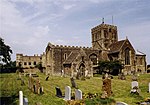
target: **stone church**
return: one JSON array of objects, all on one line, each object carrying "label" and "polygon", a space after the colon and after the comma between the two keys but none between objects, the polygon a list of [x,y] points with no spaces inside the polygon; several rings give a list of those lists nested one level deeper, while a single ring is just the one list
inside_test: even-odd
[{"label": "stone church", "polygon": [[[92,47],[87,47],[71,46],[55,45],[49,42],[46,48],[44,53],[40,56],[39,56],[40,62],[42,62],[42,66],[46,69],[43,71],[48,75],[62,75],[62,73],[69,76],[74,76],[78,72],[79,72],[83,75],[93,76],[93,73],[95,73],[98,66],[98,61],[103,60],[120,60],[124,65],[123,73],[126,74],[131,74],[132,72],[136,72],[140,71],[141,72],[145,72],[146,68],[146,55],[143,53],[138,51],[138,53],[135,51],[132,45],[128,39],[128,38],[119,41],[118,38],[117,26],[102,23],[102,24],[99,25],[91,29],[92,43]],[[28,65],[22,60],[16,60],[18,65],[20,62],[24,68],[24,64]],[[25,61],[28,62],[34,62],[35,64],[35,61]]]}]

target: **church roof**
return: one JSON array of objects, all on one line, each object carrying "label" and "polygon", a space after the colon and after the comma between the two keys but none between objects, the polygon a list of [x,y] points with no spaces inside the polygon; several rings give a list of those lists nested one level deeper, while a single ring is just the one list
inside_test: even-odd
[{"label": "church roof", "polygon": [[138,50],[136,51],[136,55],[144,55],[142,56],[147,55],[142,52]]},{"label": "church roof", "polygon": [[114,53],[119,52],[123,45],[126,40],[123,40],[116,42],[112,44],[109,46],[110,50],[109,53]]}]

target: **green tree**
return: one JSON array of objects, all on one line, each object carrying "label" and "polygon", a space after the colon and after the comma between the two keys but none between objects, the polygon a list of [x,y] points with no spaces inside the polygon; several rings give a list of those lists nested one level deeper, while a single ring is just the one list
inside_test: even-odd
[{"label": "green tree", "polygon": [[4,41],[0,36],[0,62],[2,62],[8,64],[11,60],[11,54],[13,53],[10,47],[11,46],[6,45],[4,42]]},{"label": "green tree", "polygon": [[123,70],[123,65],[120,61],[116,60],[114,61],[99,61],[98,66],[99,64],[99,69],[100,73],[107,73],[111,74],[116,75],[119,73],[121,73],[122,68]]}]

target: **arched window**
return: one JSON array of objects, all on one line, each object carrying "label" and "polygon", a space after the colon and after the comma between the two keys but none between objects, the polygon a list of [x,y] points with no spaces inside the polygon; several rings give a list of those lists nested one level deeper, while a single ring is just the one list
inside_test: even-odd
[{"label": "arched window", "polygon": [[93,65],[97,65],[97,55],[95,54],[91,54],[89,57],[93,63]]},{"label": "arched window", "polygon": [[67,54],[65,52],[64,56],[64,60],[68,59],[67,58]]},{"label": "arched window", "polygon": [[130,50],[131,49],[127,48],[125,50],[125,65],[130,65]]}]

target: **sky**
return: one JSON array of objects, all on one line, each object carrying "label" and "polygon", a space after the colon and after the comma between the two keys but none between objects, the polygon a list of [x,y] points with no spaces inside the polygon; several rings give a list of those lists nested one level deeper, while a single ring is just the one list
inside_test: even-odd
[{"label": "sky", "polygon": [[122,40],[128,38],[135,50],[138,50],[146,54],[147,59],[147,63],[150,64],[150,0],[0,0],[0,35],[4,40],[5,44],[9,45],[13,51],[12,60],[15,60],[16,53],[22,53],[25,55],[43,54],[48,43],[49,42],[53,43],[51,44],[60,45],[81,46],[90,47],[92,46],[91,41],[91,28],[92,28],[102,23],[102,18],[104,18],[105,24],[112,24],[117,26],[118,32],[119,40]]}]

